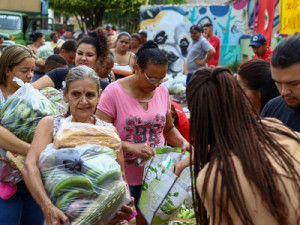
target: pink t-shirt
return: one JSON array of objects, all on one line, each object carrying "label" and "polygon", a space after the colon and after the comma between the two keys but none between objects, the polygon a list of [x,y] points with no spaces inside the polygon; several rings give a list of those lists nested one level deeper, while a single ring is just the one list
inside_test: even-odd
[{"label": "pink t-shirt", "polygon": [[[148,102],[148,110],[144,110],[137,99],[128,94],[118,81],[109,85],[102,94],[99,104],[97,108],[108,115],[113,119],[113,123],[119,133],[121,140],[133,143],[147,143],[150,147],[155,148],[159,146],[162,146],[166,143],[163,135],[163,131],[166,121],[166,117],[170,112],[170,97],[167,89],[161,85],[155,89],[155,92],[153,96]],[[142,180],[144,167],[139,165],[137,161],[137,157],[128,153],[124,153],[125,167],[125,173],[128,184],[133,186],[142,184]],[[145,102],[144,100],[139,102]]]}]

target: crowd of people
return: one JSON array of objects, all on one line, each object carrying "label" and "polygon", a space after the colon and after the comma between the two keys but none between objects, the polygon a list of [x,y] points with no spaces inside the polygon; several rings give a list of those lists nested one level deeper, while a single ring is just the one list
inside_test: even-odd
[{"label": "crowd of people", "polygon": [[[220,39],[213,33],[213,24],[207,23],[201,27],[193,24],[190,28],[190,36],[192,40],[187,50],[187,70],[186,91],[187,105],[191,115],[189,121],[179,104],[171,102],[167,88],[161,84],[167,81],[168,59],[165,54],[153,40],[147,40],[147,32],[142,30],[138,33],[118,32],[116,28],[108,25],[105,29],[100,27],[73,40],[73,29],[66,26],[59,32],[51,33],[50,53],[44,48],[45,36],[41,33],[33,33],[32,38],[33,43],[27,46],[13,45],[1,50],[0,65],[0,111],[9,97],[20,88],[12,79],[16,77],[40,90],[47,87],[52,87],[61,91],[65,101],[69,103],[68,114],[57,117],[47,116],[38,123],[32,143],[26,143],[0,124],[0,148],[26,156],[25,165],[21,172],[25,180],[12,187],[10,184],[0,183],[0,220],[2,225],[43,225],[70,224],[69,218],[51,202],[43,185],[38,164],[40,155],[48,144],[52,142],[59,125],[57,121],[71,115],[72,121],[114,127],[122,142],[122,149],[117,155],[117,160],[122,170],[132,198],[131,203],[122,207],[117,216],[108,224],[117,224],[121,221],[126,220],[137,210],[136,225],[144,225],[148,224],[137,206],[142,189],[144,166],[139,160],[146,161],[155,155],[154,149],[167,144],[190,152],[190,156],[175,164],[174,172],[178,177],[184,168],[190,167],[191,171],[194,208],[198,224],[242,224],[249,225],[268,224],[289,225],[300,224],[300,132],[300,60],[300,36],[294,35],[285,39],[272,51],[263,35],[257,33],[250,38],[250,45],[255,53],[254,58],[241,64],[239,69],[235,75],[228,68],[219,66],[220,48]],[[2,198],[4,191],[15,187],[15,193],[8,199]]]}]

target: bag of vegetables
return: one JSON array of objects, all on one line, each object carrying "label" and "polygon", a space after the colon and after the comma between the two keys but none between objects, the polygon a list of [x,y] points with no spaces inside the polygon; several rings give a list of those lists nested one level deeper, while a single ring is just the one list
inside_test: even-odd
[{"label": "bag of vegetables", "polygon": [[[28,143],[31,143],[32,141],[35,130],[38,123],[44,116],[57,114],[56,110],[52,103],[42,95],[39,91],[32,87],[32,85],[28,83],[25,83],[21,80],[15,77],[14,80],[20,87],[15,93],[8,98],[2,109],[0,113],[0,125],[4,127],[13,133],[19,138]],[[3,174],[2,170],[0,178],[0,182],[4,182],[14,184],[21,180],[22,178],[20,173],[14,172],[16,168],[21,169],[23,168],[24,162],[25,157],[16,153],[3,150],[1,154],[0,160],[2,161],[2,165],[6,164],[5,168],[7,169],[9,164],[11,168],[11,174]],[[7,179],[9,176],[9,182]]]},{"label": "bag of vegetables", "polygon": [[59,115],[64,115],[67,113],[68,109],[68,103],[65,102],[63,98],[63,94],[61,90],[58,90],[52,87],[47,87],[45,88],[40,90],[40,94],[41,92],[47,99],[51,101],[56,108],[56,111],[57,109]]},{"label": "bag of vegetables", "polygon": [[110,148],[98,145],[80,145],[75,147],[58,149],[54,148],[53,144],[49,144],[45,150],[40,154],[39,166],[41,173],[44,186],[46,191],[52,202],[68,216],[73,225],[86,224],[107,224],[116,214],[121,208],[123,204],[130,204],[129,193],[123,180],[120,167],[116,160],[116,152]]},{"label": "bag of vegetables", "polygon": [[190,183],[190,172],[188,167],[184,169],[178,178],[173,172],[174,164],[187,156],[181,154],[181,149],[168,147],[163,147],[161,148],[155,148],[155,157],[154,157],[146,162],[144,170],[142,190],[138,205],[140,210],[149,224],[154,225],[158,225],[166,223],[179,213],[181,207],[187,196]]}]

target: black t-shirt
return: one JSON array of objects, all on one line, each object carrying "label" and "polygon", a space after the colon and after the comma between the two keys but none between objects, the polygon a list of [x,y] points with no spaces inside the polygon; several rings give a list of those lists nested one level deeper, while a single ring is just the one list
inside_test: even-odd
[{"label": "black t-shirt", "polygon": [[[61,89],[62,87],[62,82],[66,80],[65,79],[70,69],[68,68],[57,68],[51,71],[47,74],[53,82],[56,89]],[[100,86],[103,91],[109,83],[101,79],[100,80]]]},{"label": "black t-shirt", "polygon": [[279,96],[269,101],[264,107],[261,113],[262,118],[263,117],[271,117],[276,118],[283,122],[285,125],[298,132],[300,132],[300,108],[290,108],[286,103],[282,97],[283,96]]},{"label": "black t-shirt", "polygon": [[65,79],[70,69],[68,68],[57,68],[51,71],[47,74],[53,82],[56,89],[61,89],[62,87],[62,82],[66,80]]}]

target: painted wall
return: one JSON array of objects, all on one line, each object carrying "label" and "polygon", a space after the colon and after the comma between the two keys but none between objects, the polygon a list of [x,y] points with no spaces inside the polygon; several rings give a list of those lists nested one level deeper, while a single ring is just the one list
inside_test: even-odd
[{"label": "painted wall", "polygon": [[[185,5],[175,6],[142,6],[140,12],[141,20],[140,29],[147,31],[148,39],[152,39],[156,41],[163,50],[167,53],[169,61],[169,69],[168,73],[175,75],[183,71],[187,53],[187,48],[191,40],[189,34],[189,29],[192,24],[202,25],[210,21],[214,27],[214,33],[219,36],[221,43],[221,48],[219,64],[224,66],[236,63],[241,63],[242,59],[241,54],[241,40],[249,38],[253,33],[252,29],[253,24],[254,0],[240,0],[233,4],[229,5],[194,6]],[[279,21],[274,19],[274,26],[278,25]],[[244,44],[243,46],[248,46]]]}]

